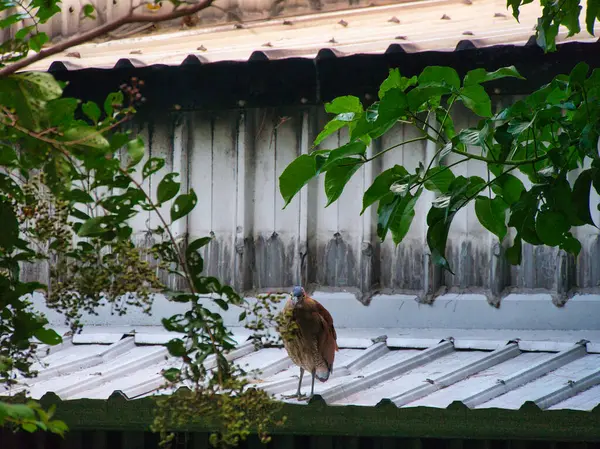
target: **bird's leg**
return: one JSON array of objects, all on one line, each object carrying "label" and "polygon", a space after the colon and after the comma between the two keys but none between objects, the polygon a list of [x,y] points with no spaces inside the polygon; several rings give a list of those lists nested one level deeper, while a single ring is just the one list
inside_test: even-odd
[{"label": "bird's leg", "polygon": [[301,393],[301,387],[303,378],[304,370],[303,368],[300,368],[300,374],[299,379],[298,388],[296,393],[291,395],[284,395],[283,398],[285,399],[289,399],[296,398],[300,400],[304,398]]},{"label": "bird's leg", "polygon": [[298,399],[300,399],[302,395],[301,394],[301,387],[303,378],[304,370],[303,368],[300,368],[300,373],[298,387],[296,395]]}]

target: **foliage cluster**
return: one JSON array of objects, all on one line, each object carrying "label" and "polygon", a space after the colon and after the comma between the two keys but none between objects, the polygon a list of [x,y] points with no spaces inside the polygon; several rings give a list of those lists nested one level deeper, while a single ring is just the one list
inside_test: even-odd
[{"label": "foliage cluster", "polygon": [[[65,319],[76,332],[82,326],[81,317],[108,303],[118,315],[135,306],[149,312],[155,295],[166,291],[163,280],[167,275],[177,277],[184,288],[168,295],[172,301],[188,304],[188,311],[164,320],[165,329],[183,334],[166,345],[171,355],[180,365],[163,372],[168,390],[188,386],[158,401],[155,429],[165,435],[199,416],[216,424],[215,444],[233,445],[253,431],[268,439],[268,430],[279,423],[277,407],[263,391],[251,387],[252,374],[233,364],[228,355],[235,343],[218,310],[241,307],[240,320],[255,332],[256,345],[268,343],[279,295],[269,295],[252,304],[215,278],[204,276],[203,250],[211,238],[175,235],[172,224],[185,219],[197,205],[197,193],[184,187],[175,172],[156,179],[166,163],[163,158],[145,158],[144,142],[125,127],[142,101],[143,81],[135,79],[107,97],[102,105],[63,96],[64,85],[47,73],[16,73],[34,62],[90,40],[128,23],[161,21],[192,14],[212,4],[212,0],[187,3],[175,0],[173,13],[147,17],[134,12],[52,46],[43,28],[60,10],[59,0],[3,0],[0,4],[3,38],[0,50],[0,312],[0,375],[3,386],[13,388],[35,374],[35,353],[45,345],[58,345],[63,338],[48,326],[48,320],[31,306],[31,294],[44,292],[49,306],[65,314]],[[351,142],[336,150],[318,150],[293,162],[281,176],[281,191],[287,203],[310,178],[325,172],[328,201],[334,202],[358,167],[367,162],[365,147],[400,121],[409,122],[440,146],[437,156],[413,173],[398,165],[383,173],[365,194],[364,207],[378,203],[380,237],[390,232],[397,243],[402,240],[414,214],[414,205],[425,187],[441,195],[428,214],[428,241],[438,263],[449,269],[444,254],[447,233],[454,213],[473,199],[482,224],[503,239],[509,226],[516,227],[517,237],[507,256],[515,263],[519,260],[521,241],[549,244],[577,254],[580,246],[568,227],[590,222],[589,210],[582,198],[589,195],[592,184],[598,191],[600,166],[596,149],[598,109],[598,75],[579,65],[569,76],[560,77],[531,96],[494,115],[482,83],[504,76],[519,76],[513,67],[490,73],[476,69],[461,81],[451,68],[430,67],[419,76],[408,79],[393,71],[380,89],[380,101],[365,109],[355,97],[340,97],[326,107],[335,116],[314,144],[342,127],[350,128]],[[63,435],[67,426],[34,402],[16,401],[0,404],[0,424],[31,431],[39,429]],[[579,31],[580,1],[542,2],[544,9],[537,31],[540,45],[552,51],[559,24],[566,25],[573,34]],[[489,179],[456,177],[443,161],[449,153],[488,163]],[[449,111],[457,100],[483,118],[477,128],[455,131]],[[22,268],[41,261],[49,264],[50,285],[23,281]],[[141,246],[130,223],[140,213],[153,214],[158,224],[147,229]],[[599,14],[599,0],[587,0],[586,25],[590,33]],[[571,188],[565,178],[588,158],[592,163]],[[83,4],[77,15],[94,18],[95,10],[91,4]],[[515,169],[526,175],[534,185],[529,189],[512,173]],[[519,7],[533,0],[508,0],[517,18]],[[154,188],[152,192],[143,187],[143,181],[152,175]],[[438,119],[438,126],[430,125],[429,117]],[[206,307],[206,299],[219,309]]]},{"label": "foliage cluster", "polygon": [[[600,70],[589,71],[587,64],[579,63],[569,75],[562,75],[525,98],[495,113],[484,83],[506,77],[522,78],[515,67],[505,67],[492,72],[479,69],[469,71],[462,81],[452,67],[426,67],[420,75],[404,78],[397,69],[391,71],[379,89],[379,100],[365,109],[358,98],[350,96],[337,98],[326,106],[326,111],[334,115],[314,141],[315,146],[321,145],[325,138],[343,128],[348,128],[349,142],[335,149],[317,149],[292,161],[280,176],[280,191],[287,204],[308,181],[321,174],[325,175],[324,186],[329,205],[339,198],[348,182],[359,168],[388,152],[419,141],[433,141],[438,149],[430,161],[422,161],[413,172],[398,164],[380,173],[364,194],[362,213],[370,206],[377,204],[377,234],[383,241],[389,231],[395,244],[399,244],[407,234],[415,215],[414,208],[424,189],[437,193],[427,215],[427,242],[434,263],[452,272],[445,253],[449,229],[456,213],[472,201],[480,223],[502,241],[507,237],[509,228],[514,228],[514,240],[506,255],[511,264],[517,265],[521,263],[522,242],[559,248],[576,256],[581,251],[581,244],[571,231],[572,226],[594,225],[590,208],[590,193],[592,185],[600,194],[600,158],[598,151],[600,104]],[[367,158],[367,147],[399,122],[418,129],[420,136],[394,145]],[[478,126],[459,130],[455,129],[451,111],[458,101],[479,118]],[[451,169],[470,160],[486,163],[487,177],[456,175]]]},{"label": "foliage cluster", "polygon": [[[99,104],[63,97],[64,84],[56,81],[50,73],[18,73],[0,77],[0,220],[3,229],[0,235],[0,372],[4,386],[13,392],[20,391],[27,378],[35,376],[35,355],[41,345],[57,345],[63,338],[48,326],[48,320],[31,306],[31,294],[43,292],[48,306],[62,313],[74,332],[81,330],[83,314],[94,314],[99,307],[109,305],[115,314],[125,314],[130,307],[140,307],[148,314],[157,293],[167,293],[171,301],[189,304],[188,312],[164,319],[164,328],[184,335],[167,343],[168,352],[183,367],[165,370],[165,387],[171,389],[187,386],[189,390],[158,400],[155,429],[163,434],[165,444],[170,441],[169,431],[195,415],[216,424],[214,444],[235,444],[252,430],[267,438],[267,427],[277,423],[274,414],[278,407],[264,391],[250,388],[247,374],[226,356],[235,346],[231,331],[225,327],[220,312],[205,307],[202,301],[207,299],[223,311],[234,305],[248,311],[239,317],[243,323],[246,313],[255,313],[254,329],[265,328],[259,313],[265,301],[250,305],[231,288],[215,278],[204,276],[203,248],[210,243],[211,237],[192,238],[174,234],[173,224],[186,218],[197,205],[197,193],[182,186],[178,173],[158,174],[167,162],[162,158],[146,158],[144,142],[126,125],[143,101],[144,81],[134,78]],[[31,50],[38,53],[48,38],[38,27],[60,10],[57,1],[22,4],[6,2],[0,7],[9,14],[0,25],[4,29],[26,19],[34,22],[3,42],[3,64],[25,59]],[[0,403],[0,422],[27,431],[42,429],[63,435],[67,425],[53,418],[54,410],[44,411],[37,403],[16,398],[10,403]],[[23,281],[22,268],[45,261],[49,267],[49,285]],[[136,235],[131,223],[139,213],[153,214],[157,224]],[[180,279],[181,290],[168,293],[163,280],[170,276]],[[152,176],[153,191],[142,186]],[[25,12],[9,15],[19,5]],[[83,13],[90,16],[94,10],[84,6]]]}]

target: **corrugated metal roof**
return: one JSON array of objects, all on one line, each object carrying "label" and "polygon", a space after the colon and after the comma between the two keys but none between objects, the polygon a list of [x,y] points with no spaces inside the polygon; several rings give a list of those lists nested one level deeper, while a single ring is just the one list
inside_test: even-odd
[{"label": "corrugated metal roof", "polygon": [[[189,31],[154,34],[79,46],[30,66],[29,70],[46,70],[53,64],[72,70],[87,68],[109,68],[132,65],[136,67],[159,64],[175,66],[186,63],[209,63],[223,61],[240,61],[274,59],[283,59],[292,57],[313,58],[326,49],[338,56],[357,54],[379,54],[389,51],[419,52],[432,50],[439,51],[452,51],[458,48],[483,47],[504,44],[525,45],[534,33],[533,28],[541,9],[536,2],[521,7],[520,22],[515,20],[507,9],[505,0],[427,0],[407,3],[301,16],[295,18],[249,22],[240,27],[227,25],[194,29]],[[566,30],[561,29],[557,42],[596,40],[584,32],[566,40]]]},{"label": "corrugated metal roof", "polygon": [[[596,343],[600,342],[600,331],[493,331],[491,336],[486,330],[414,329],[340,329],[338,333],[341,350],[337,353],[333,375],[328,382],[315,385],[316,392],[330,405],[358,405],[373,406],[386,399],[401,407],[421,406],[443,408],[458,400],[470,408],[493,408],[518,409],[527,401],[533,401],[542,409],[571,409],[589,411],[600,405],[600,352]],[[115,391],[120,391],[130,399],[155,394],[163,382],[160,371],[176,364],[162,344],[174,336],[157,327],[147,326],[134,329],[124,334],[120,328],[88,328],[81,334],[66,338],[62,346],[40,349],[39,374],[37,378],[26,380],[31,397],[38,398],[51,391],[64,400],[81,398],[106,399]],[[271,347],[255,350],[254,344],[247,340],[249,331],[239,327],[234,333],[239,347],[228,355],[248,371],[261,370],[254,383],[277,397],[295,392],[298,380],[298,368],[292,364],[283,348]],[[310,387],[310,376],[304,376],[303,387],[307,392]],[[205,362],[212,368],[214,360]]]}]

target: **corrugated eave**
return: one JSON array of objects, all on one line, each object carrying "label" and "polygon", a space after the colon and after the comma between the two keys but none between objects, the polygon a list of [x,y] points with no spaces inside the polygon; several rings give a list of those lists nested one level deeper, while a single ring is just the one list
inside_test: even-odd
[{"label": "corrugated eave", "polygon": [[[239,62],[248,63],[291,59],[319,60],[359,55],[375,55],[395,53],[450,52],[474,49],[492,49],[505,46],[537,46],[532,30],[540,13],[536,4],[523,5],[518,23],[509,13],[504,2],[496,0],[478,0],[466,2],[438,0],[420,1],[293,17],[285,20],[279,19],[262,20],[235,26],[231,25],[197,28],[185,31],[144,35],[136,37],[82,45],[34,64],[28,69],[57,71],[93,68],[106,69],[120,69],[165,66],[184,66],[222,62]],[[557,42],[597,42],[596,38],[583,32],[567,38],[568,31],[562,27],[557,36]]]}]

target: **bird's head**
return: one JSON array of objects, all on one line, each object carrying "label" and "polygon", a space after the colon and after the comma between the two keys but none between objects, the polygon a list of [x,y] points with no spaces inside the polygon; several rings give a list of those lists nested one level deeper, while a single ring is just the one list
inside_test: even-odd
[{"label": "bird's head", "polygon": [[296,286],[293,288],[292,295],[292,301],[294,305],[298,304],[300,301],[301,303],[305,296],[305,292],[302,286]]}]

